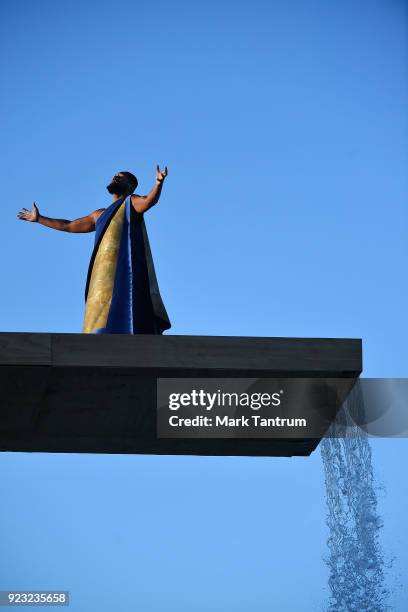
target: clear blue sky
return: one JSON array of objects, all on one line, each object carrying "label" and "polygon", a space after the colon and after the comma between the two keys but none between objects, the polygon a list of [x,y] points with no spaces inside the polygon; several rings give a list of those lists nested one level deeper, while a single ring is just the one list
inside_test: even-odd
[{"label": "clear blue sky", "polygon": [[[111,203],[105,186],[116,171],[129,169],[139,178],[139,194],[146,194],[154,184],[156,163],[170,171],[159,204],[145,216],[162,296],[173,325],[171,334],[363,338],[365,377],[407,377],[407,303],[408,19],[404,0],[201,2],[36,1],[3,0],[1,4],[1,161],[3,201],[1,331],[81,332],[84,309],[83,293],[94,234],[69,235],[16,219],[16,213],[36,200],[42,215],[73,219]],[[325,502],[320,451],[305,459],[216,458],[18,454],[0,455],[2,560],[0,589],[70,589],[74,612],[157,611],[177,609],[181,612],[272,610],[283,612],[321,610],[327,597]],[[380,506],[385,518],[384,549],[397,555],[397,570],[407,583],[407,440],[380,440],[373,443],[376,472],[388,490]],[[408,592],[399,589],[395,596],[395,610],[408,609]]]}]

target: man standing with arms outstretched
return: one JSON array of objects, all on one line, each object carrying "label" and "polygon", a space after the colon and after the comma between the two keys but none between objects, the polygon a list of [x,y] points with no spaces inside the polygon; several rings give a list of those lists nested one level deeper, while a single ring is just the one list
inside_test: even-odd
[{"label": "man standing with arms outstretched", "polygon": [[168,173],[167,166],[162,172],[157,164],[155,185],[147,195],[141,196],[133,193],[138,185],[138,179],[127,170],[116,173],[107,187],[108,192],[112,195],[112,204],[106,208],[98,208],[87,216],[70,221],[65,219],[55,219],[41,215],[35,201],[31,211],[23,207],[16,217],[22,220],[39,223],[47,227],[62,231],[80,233],[95,231],[95,242],[89,265],[85,291],[85,314],[82,332],[87,333],[162,334],[171,324],[160,295],[144,219],[144,213],[159,201],[164,181]]}]

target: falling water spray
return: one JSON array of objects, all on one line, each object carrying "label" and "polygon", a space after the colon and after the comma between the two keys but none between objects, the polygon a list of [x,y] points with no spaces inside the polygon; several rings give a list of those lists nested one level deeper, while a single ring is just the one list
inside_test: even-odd
[{"label": "falling water spray", "polygon": [[382,522],[377,510],[377,498],[373,470],[371,449],[367,434],[355,422],[363,423],[364,403],[360,384],[358,380],[352,391],[341,408],[335,421],[320,444],[324,470],[327,504],[327,524],[329,528],[328,547],[328,554],[324,559],[329,569],[329,586],[331,594],[327,612],[384,612],[391,609],[388,604],[389,592],[385,585],[384,561],[379,542],[379,534],[382,526]]}]

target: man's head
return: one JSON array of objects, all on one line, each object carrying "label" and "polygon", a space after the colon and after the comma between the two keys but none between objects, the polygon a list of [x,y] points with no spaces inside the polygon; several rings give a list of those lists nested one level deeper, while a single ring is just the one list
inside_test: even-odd
[{"label": "man's head", "polygon": [[123,171],[116,173],[107,187],[108,192],[119,196],[132,194],[135,190],[137,188],[138,182],[137,178],[131,173],[127,171]]}]

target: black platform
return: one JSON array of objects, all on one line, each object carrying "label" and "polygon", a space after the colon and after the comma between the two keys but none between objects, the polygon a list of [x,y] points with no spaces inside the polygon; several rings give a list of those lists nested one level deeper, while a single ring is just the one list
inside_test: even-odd
[{"label": "black platform", "polygon": [[14,333],[0,333],[0,375],[1,395],[0,424],[0,451],[154,454],[273,456],[309,456],[319,443],[319,438],[295,439],[163,439],[156,436],[156,381],[158,377],[223,377],[227,378],[326,377],[348,379],[350,389],[362,370],[362,343],[360,339],[279,338],[255,337],[150,335]]}]

